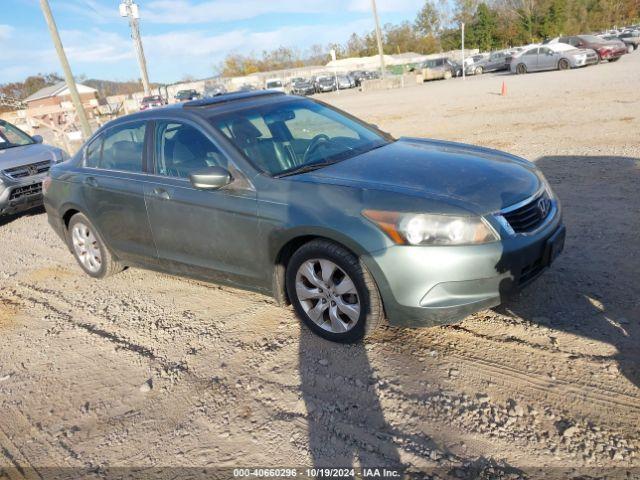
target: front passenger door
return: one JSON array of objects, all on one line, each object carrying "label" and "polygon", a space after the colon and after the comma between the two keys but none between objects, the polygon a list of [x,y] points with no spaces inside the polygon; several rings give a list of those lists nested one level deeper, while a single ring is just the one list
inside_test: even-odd
[{"label": "front passenger door", "polygon": [[[161,265],[174,272],[244,285],[254,285],[268,273],[257,267],[259,261],[256,193],[251,184],[210,138],[197,127],[189,123],[170,120],[157,120],[154,127],[155,141],[155,170],[145,188],[145,196],[149,218]],[[231,184],[218,190],[202,190],[194,188],[189,180],[189,173],[208,166],[220,166],[228,169],[234,179]]]}]

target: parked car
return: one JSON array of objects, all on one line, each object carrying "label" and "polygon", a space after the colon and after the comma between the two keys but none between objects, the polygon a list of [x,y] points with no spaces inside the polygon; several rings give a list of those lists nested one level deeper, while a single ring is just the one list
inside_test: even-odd
[{"label": "parked car", "polygon": [[506,51],[498,51],[494,52],[491,52],[488,57],[483,57],[477,60],[475,55],[473,64],[466,69],[466,73],[478,75],[483,73],[490,72],[508,70],[512,56],[510,52]]},{"label": "parked car", "polygon": [[205,86],[204,94],[204,97],[208,98],[218,96],[227,93],[227,90],[225,86],[221,84],[211,84],[213,85],[209,85]]},{"label": "parked car", "polygon": [[181,102],[193,100],[200,98],[200,94],[194,89],[191,89],[187,90],[181,90],[177,92],[174,98],[179,102]]},{"label": "parked car", "polygon": [[627,47],[627,52],[630,53],[638,48],[640,44],[640,30],[630,30],[622,33],[617,37],[624,42]]},{"label": "parked car", "polygon": [[285,91],[283,82],[279,79],[273,78],[271,79],[267,79],[265,83],[265,88],[269,90],[280,91],[278,92],[283,92]]},{"label": "parked car", "polygon": [[42,205],[42,182],[52,165],[67,160],[70,156],[63,150],[53,146],[45,145],[41,136],[37,135],[31,136],[5,120],[0,119],[0,216],[13,214]]},{"label": "parked car", "polygon": [[357,71],[353,71],[349,72],[349,76],[354,79],[355,85],[356,86],[361,86],[362,82],[362,81],[367,79],[364,71],[358,70]]},{"label": "parked car", "polygon": [[459,64],[445,57],[440,57],[442,58],[431,59],[424,62],[421,69],[422,76],[424,81],[439,79],[449,79],[461,75],[462,68]]},{"label": "parked car", "polygon": [[155,108],[163,106],[167,104],[167,103],[161,95],[154,95],[150,96],[147,96],[142,99],[140,106],[140,110],[145,110],[151,108]]},{"label": "parked car", "polygon": [[311,82],[302,78],[292,80],[291,87],[291,93],[297,95],[305,96],[315,94],[315,88]]},{"label": "parked car", "polygon": [[565,70],[571,68],[576,68],[598,63],[598,56],[594,50],[590,49],[579,49],[567,44],[559,43],[554,43],[531,48],[515,56],[512,60],[510,65],[510,69],[512,73],[522,74],[535,71],[554,70]]},{"label": "parked car", "polygon": [[623,55],[627,52],[627,46],[620,40],[605,40],[593,35],[577,35],[575,36],[569,36],[559,37],[543,42],[544,44],[565,43],[573,46],[577,48],[585,48],[594,50],[598,54],[599,60],[617,61]]},{"label": "parked car", "polygon": [[336,80],[334,76],[321,76],[316,78],[315,87],[317,93],[331,92],[337,90]]},{"label": "parked car", "polygon": [[352,80],[349,76],[345,75],[338,75],[337,78],[337,83],[338,89],[349,89],[354,87],[356,82]]},{"label": "parked car", "polygon": [[562,250],[565,235],[559,201],[537,166],[519,157],[486,148],[445,141],[393,137],[320,101],[261,90],[190,102],[171,109],[146,111],[119,118],[101,127],[71,161],[53,166],[45,187],[45,204],[50,224],[72,252],[81,268],[91,277],[104,278],[130,265],[187,275],[273,295],[280,303],[290,302],[308,328],[331,341],[356,342],[387,318],[391,325],[429,326],[459,321],[470,313],[497,305],[510,292],[528,285],[546,269]]}]

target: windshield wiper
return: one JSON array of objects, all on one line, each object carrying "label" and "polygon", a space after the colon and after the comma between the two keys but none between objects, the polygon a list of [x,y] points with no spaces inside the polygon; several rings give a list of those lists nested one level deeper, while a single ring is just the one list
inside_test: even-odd
[{"label": "windshield wiper", "polygon": [[303,165],[293,170],[284,172],[275,176],[275,178],[280,178],[288,176],[300,174],[309,172],[337,163],[336,161],[329,161],[327,162],[320,162]]}]

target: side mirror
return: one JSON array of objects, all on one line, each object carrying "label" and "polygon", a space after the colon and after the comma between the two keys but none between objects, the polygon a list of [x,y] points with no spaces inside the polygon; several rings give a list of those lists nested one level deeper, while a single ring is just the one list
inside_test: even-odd
[{"label": "side mirror", "polygon": [[39,144],[43,143],[43,137],[40,135],[33,135],[32,138],[35,142]]},{"label": "side mirror", "polygon": [[206,190],[217,190],[229,184],[233,180],[231,174],[224,168],[217,166],[211,166],[213,167],[208,167],[192,172],[189,176],[191,184],[196,188]]}]

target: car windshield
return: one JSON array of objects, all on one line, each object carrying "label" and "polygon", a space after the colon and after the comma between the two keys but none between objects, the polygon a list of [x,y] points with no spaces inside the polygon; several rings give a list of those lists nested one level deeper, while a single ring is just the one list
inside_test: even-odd
[{"label": "car windshield", "polygon": [[11,124],[5,121],[0,119],[0,150],[13,147],[29,145],[36,142],[27,134]]},{"label": "car windshield", "polygon": [[214,127],[221,132],[259,169],[273,176],[292,174],[347,159],[387,144],[394,139],[331,108],[309,100],[300,99],[255,107],[212,117],[211,121]]},{"label": "car windshield", "polygon": [[147,103],[159,101],[161,100],[160,96],[151,96],[147,97],[144,97],[142,101],[143,103]]},{"label": "car windshield", "polygon": [[270,81],[269,83],[268,81],[266,87],[269,88],[275,88],[282,87],[282,82],[280,81]]}]

